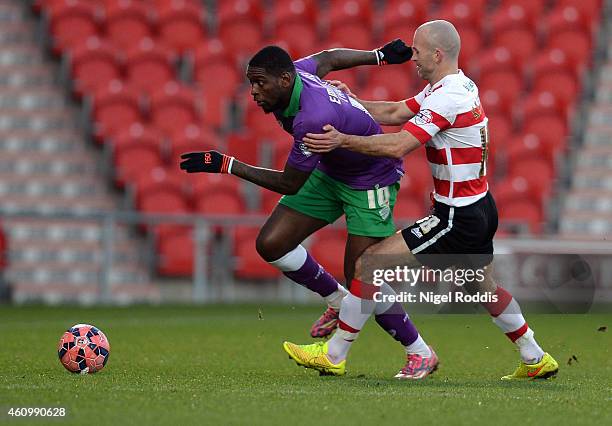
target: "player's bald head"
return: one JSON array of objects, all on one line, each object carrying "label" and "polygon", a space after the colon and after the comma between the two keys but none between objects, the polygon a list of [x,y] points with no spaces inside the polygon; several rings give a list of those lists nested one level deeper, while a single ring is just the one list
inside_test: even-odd
[{"label": "player's bald head", "polygon": [[450,58],[456,59],[458,57],[460,49],[460,37],[456,29],[452,23],[444,20],[433,20],[425,23],[418,27],[415,33],[416,38],[418,33],[423,36],[427,41],[431,49],[438,49],[445,53]]}]

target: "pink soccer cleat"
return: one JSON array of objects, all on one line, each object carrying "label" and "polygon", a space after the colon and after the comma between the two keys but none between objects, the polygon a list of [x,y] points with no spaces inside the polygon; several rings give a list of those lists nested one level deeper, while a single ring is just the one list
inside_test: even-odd
[{"label": "pink soccer cleat", "polygon": [[417,380],[425,378],[428,375],[434,372],[438,367],[438,358],[434,350],[430,347],[432,354],[430,357],[425,357],[415,354],[407,354],[407,363],[394,377],[398,379]]},{"label": "pink soccer cleat", "polygon": [[320,338],[329,336],[337,327],[338,323],[339,315],[339,311],[329,307],[313,325],[310,332],[312,338]]}]

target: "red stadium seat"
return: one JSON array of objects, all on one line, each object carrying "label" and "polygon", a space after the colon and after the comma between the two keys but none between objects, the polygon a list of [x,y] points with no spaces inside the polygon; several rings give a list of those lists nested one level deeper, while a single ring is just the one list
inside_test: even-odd
[{"label": "red stadium seat", "polygon": [[522,67],[530,58],[536,50],[536,39],[532,31],[524,29],[511,29],[497,33],[495,36],[494,47],[506,47],[511,53],[511,55],[519,61]]},{"label": "red stadium seat", "polygon": [[424,194],[432,190],[433,186],[432,175],[430,167],[425,154],[425,149],[419,149],[419,150],[412,152],[403,158],[403,164],[405,175],[410,177],[410,185],[414,187],[414,191]]},{"label": "red stadium seat", "polygon": [[423,194],[412,196],[405,194],[403,185],[395,205],[393,215],[395,220],[411,221],[415,221],[425,216],[426,212],[426,207]]},{"label": "red stadium seat", "polygon": [[168,136],[176,133],[190,124],[197,122],[200,113],[196,95],[191,89],[176,82],[168,82],[159,90],[154,93],[150,99],[150,119],[152,124]]},{"label": "red stadium seat", "polygon": [[553,153],[548,151],[546,146],[535,133],[523,133],[509,140],[509,143],[506,152],[506,161],[510,168],[515,164],[526,159],[538,159],[546,161],[552,165],[554,164],[552,154]]},{"label": "red stadium seat", "polygon": [[50,31],[53,38],[53,51],[57,54],[78,44],[90,37],[98,34],[99,28],[100,10],[96,5],[86,1],[80,0],[67,0],[55,3],[54,6],[50,11]]},{"label": "red stadium seat", "polygon": [[372,11],[370,2],[359,0],[339,0],[331,3],[330,8],[325,17],[329,19],[329,23],[328,39],[338,43],[343,46],[351,48],[369,49],[374,47],[372,39]]},{"label": "red stadium seat", "polygon": [[514,3],[513,4],[503,5],[497,8],[486,20],[486,21],[489,26],[489,30],[492,35],[511,29],[524,29],[534,31],[536,27],[536,23],[537,15],[534,14],[530,8],[520,4]]},{"label": "red stadium seat", "polygon": [[338,24],[332,28],[329,34],[329,39],[349,48],[358,48],[367,50],[376,47],[375,42],[372,36],[372,31],[370,27],[365,27],[360,23],[349,22],[344,24]]},{"label": "red stadium seat", "polygon": [[530,73],[532,76],[547,75],[560,72],[566,72],[571,74],[574,78],[578,79],[579,71],[578,64],[572,61],[569,55],[561,48],[550,48],[537,55],[531,68]]},{"label": "red stadium seat", "polygon": [[518,200],[499,205],[500,225],[517,225],[523,223],[527,225],[529,232],[537,234],[541,232],[542,222],[542,213],[539,205],[529,200]]},{"label": "red stadium seat", "polygon": [[[414,72],[412,66],[408,65],[400,66],[394,65],[393,67],[387,66],[369,70],[369,79],[366,89],[374,87],[384,87],[388,93],[388,97],[379,100],[401,100],[411,96],[411,91]],[[375,100],[360,92],[359,95],[362,99]]]},{"label": "red stadium seat", "polygon": [[531,158],[527,158],[520,161],[509,164],[509,177],[523,176],[527,180],[530,186],[540,193],[542,197],[546,197],[550,193],[552,186],[552,182],[554,175],[553,167],[546,159]]},{"label": "red stadium seat", "polygon": [[[149,170],[158,167],[162,167],[162,162],[159,148],[148,145],[134,143],[127,146],[123,146],[120,150],[116,150],[114,154],[115,174],[115,182],[117,186],[122,187],[127,183],[135,180],[138,175],[144,170]],[[137,167],[135,166],[134,159],[138,159]]]},{"label": "red stadium seat", "polygon": [[194,125],[190,125],[181,131],[174,134],[171,139],[170,156],[171,167],[177,167],[180,161],[181,154],[194,151],[213,150],[220,148],[220,137],[210,129],[201,127]]},{"label": "red stadium seat", "polygon": [[192,230],[182,230],[182,231],[164,234],[159,236],[157,246],[158,261],[157,264],[157,273],[164,276],[171,277],[183,277],[192,276],[194,265],[194,242]]},{"label": "red stadium seat", "polygon": [[273,7],[272,14],[274,27],[278,30],[279,26],[284,25],[293,25],[302,23],[310,27],[316,28],[317,22],[317,7],[316,0],[289,0],[287,1],[276,1]]},{"label": "red stadium seat", "polygon": [[244,78],[239,75],[234,62],[230,56],[226,54],[221,41],[217,40],[213,40],[197,50],[194,59],[194,79],[202,89],[205,96],[209,98],[222,97],[232,97],[237,88]]},{"label": "red stadium seat", "polygon": [[429,2],[426,0],[392,0],[387,1],[383,12],[382,21],[384,24],[384,40],[390,40],[398,36],[397,34],[402,34],[403,39],[409,44],[408,40],[412,40],[413,32],[409,32],[407,28],[415,28],[426,20],[426,12],[429,7]]},{"label": "red stadium seat", "polygon": [[253,133],[231,133],[227,139],[227,154],[234,156],[243,162],[254,165],[258,164],[258,148],[259,144],[257,139],[257,135]]},{"label": "red stadium seat", "polygon": [[461,46],[459,56],[459,66],[463,69],[467,69],[468,65],[479,53],[482,49],[482,37],[480,32],[470,28],[465,28],[460,32]]},{"label": "red stadium seat", "polygon": [[143,3],[138,1],[124,0],[116,0],[106,8],[106,22],[105,26],[107,39],[123,51],[128,51],[137,47],[143,39],[151,37],[153,32],[153,23],[149,8]]},{"label": "red stadium seat", "polygon": [[278,26],[275,35],[276,39],[281,40],[287,44],[287,49],[292,58],[296,59],[307,56],[313,53],[317,53],[312,48],[318,44],[318,35],[315,27],[306,22],[296,22],[284,23],[284,22]]},{"label": "red stadium seat", "polygon": [[264,280],[277,279],[281,274],[279,270],[263,260],[256,251],[255,246],[256,239],[260,228],[240,226],[234,229],[234,255],[236,259],[234,274],[236,278],[248,280]]},{"label": "red stadium seat", "polygon": [[580,9],[573,5],[556,6],[546,17],[543,23],[544,26],[548,35],[556,34],[562,31],[572,31],[583,32],[587,35],[591,34],[592,23],[589,16],[584,15],[580,10]]},{"label": "red stadium seat", "polygon": [[570,59],[574,63],[574,67],[579,66],[590,65],[592,56],[591,41],[588,33],[581,31],[569,31],[560,31],[550,35],[547,42],[547,46],[553,49],[561,49]]},{"label": "red stadium seat", "polygon": [[263,35],[262,37],[263,14],[260,2],[252,0],[230,0],[219,3],[218,23],[219,25],[219,38],[223,41],[227,48],[232,54],[240,58],[254,53],[262,47]]},{"label": "red stadium seat", "polygon": [[312,244],[309,251],[313,258],[317,260],[338,282],[345,282],[344,267],[344,254],[346,245],[347,235],[345,230],[329,229],[321,229],[314,234]]},{"label": "red stadium seat", "polygon": [[102,143],[107,138],[127,129],[134,123],[142,121],[139,96],[136,91],[126,86],[119,80],[114,80],[104,89],[98,91],[93,100],[92,117],[94,125],[94,138],[98,143]]},{"label": "red stadium seat", "polygon": [[475,2],[467,0],[460,0],[446,3],[435,13],[436,19],[443,19],[453,23],[461,35],[466,28],[474,29],[480,33],[483,20],[482,18],[484,9]]},{"label": "red stadium seat", "polygon": [[145,170],[135,177],[134,181],[131,182],[136,194],[137,205],[140,205],[140,197],[149,193],[161,191],[174,192],[184,196],[186,189],[185,183],[180,177],[177,172],[171,171],[162,167],[156,167],[156,168]]},{"label": "red stadium seat", "polygon": [[522,66],[521,61],[514,57],[511,51],[505,47],[496,47],[486,50],[478,57],[473,58],[470,64],[470,74],[476,76],[479,78],[490,73],[500,71],[509,71],[514,72],[520,75],[522,71]]},{"label": "red stadium seat", "polygon": [[546,74],[537,76],[533,84],[533,91],[548,91],[554,94],[563,104],[565,109],[569,107],[579,95],[578,84],[571,74],[564,72]]},{"label": "red stadium seat", "polygon": [[538,136],[545,146],[547,151],[553,151],[557,149],[565,149],[567,142],[567,128],[566,121],[559,117],[552,115],[542,117],[538,116],[527,118],[523,124],[522,129],[524,133],[532,133]]},{"label": "red stadium seat", "polygon": [[529,181],[522,176],[511,176],[495,184],[495,185],[492,191],[497,203],[503,206],[514,201],[523,200],[528,200],[540,206],[542,200],[542,196],[538,189],[530,185]]},{"label": "red stadium seat", "polygon": [[479,91],[479,96],[486,113],[494,115],[500,114],[507,115],[511,114],[514,103],[520,95],[522,90],[522,81],[515,73],[502,71],[496,71],[484,75],[480,80],[478,85]]},{"label": "red stadium seat", "polygon": [[541,117],[547,115],[558,116],[565,120],[567,112],[564,110],[564,106],[560,99],[553,93],[549,91],[540,91],[536,92],[531,92],[517,107],[518,116],[523,120],[530,119],[533,117]]},{"label": "red stadium seat", "polygon": [[[140,190],[137,195],[137,206],[138,210],[144,213],[171,214],[181,214],[190,213],[189,206],[183,194],[181,182],[175,178],[167,178],[172,175],[167,174],[159,181],[150,181],[141,186]],[[168,235],[172,235],[189,230],[189,226],[182,224],[170,222],[164,222],[149,226],[145,226],[144,229],[152,229],[156,236],[162,238]]]},{"label": "red stadium seat", "polygon": [[371,28],[373,13],[370,1],[364,0],[338,0],[330,3],[330,9],[325,17],[329,19],[330,31],[334,27],[344,25],[347,21],[350,22],[360,24],[370,29]]},{"label": "red stadium seat", "polygon": [[121,78],[121,64],[117,52],[113,46],[96,37],[90,37],[85,42],[71,50],[70,54],[71,68],[71,72],[74,83],[74,93],[79,98],[85,94],[90,94],[94,93],[101,88],[105,87],[112,81]]},{"label": "red stadium seat", "polygon": [[139,90],[147,92],[151,92],[168,82],[174,80],[173,57],[168,50],[155,43],[149,39],[143,39],[139,45],[134,49],[128,52],[126,60],[126,69],[127,81]]},{"label": "red stadium seat", "polygon": [[592,22],[596,21],[599,17],[601,13],[602,9],[602,2],[599,0],[559,0],[557,3],[557,7],[568,6],[572,6],[578,9],[582,15],[588,18]]},{"label": "red stadium seat", "polygon": [[238,191],[233,192],[226,186],[214,186],[210,185],[205,187],[200,187],[198,192],[194,193],[194,206],[196,212],[202,214],[225,215],[238,215],[242,214],[246,211],[243,199]]},{"label": "red stadium seat", "polygon": [[129,146],[148,146],[151,150],[158,151],[162,150],[163,140],[163,135],[155,128],[145,126],[141,123],[134,123],[126,129],[118,133],[111,138],[109,140],[115,152],[120,151]]},{"label": "red stadium seat", "polygon": [[[546,4],[546,0],[501,0],[500,5],[507,7],[513,5],[519,5],[525,8],[528,12],[529,16],[536,17],[536,18],[542,15],[544,8]],[[485,6],[485,4],[482,5]]]},{"label": "red stadium seat", "polygon": [[181,2],[174,1],[158,9],[158,26],[159,36],[163,43],[179,53],[183,53],[188,50],[193,50],[204,41],[205,33],[203,22],[205,21],[204,10],[197,3]]}]

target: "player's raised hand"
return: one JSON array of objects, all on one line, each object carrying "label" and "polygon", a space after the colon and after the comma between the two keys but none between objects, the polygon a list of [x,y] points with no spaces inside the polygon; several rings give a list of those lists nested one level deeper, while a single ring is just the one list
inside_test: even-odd
[{"label": "player's raised hand", "polygon": [[231,173],[231,167],[234,160],[234,157],[226,155],[216,151],[206,151],[202,152],[195,152],[185,153],[181,155],[181,159],[180,168],[188,173],[196,173],[200,172],[211,173]]},{"label": "player's raised hand", "polygon": [[324,153],[329,152],[342,145],[345,135],[337,130],[331,125],[327,124],[323,128],[324,133],[317,134],[313,133],[307,133],[303,139],[304,143],[309,150],[314,153]]},{"label": "player's raised hand", "polygon": [[380,66],[390,64],[401,64],[411,59],[413,53],[411,47],[406,45],[401,39],[396,39],[375,50],[377,57],[377,64]]},{"label": "player's raised hand", "polygon": [[327,80],[328,83],[342,91],[351,97],[356,98],[356,95],[352,92],[347,84],[339,80]]}]

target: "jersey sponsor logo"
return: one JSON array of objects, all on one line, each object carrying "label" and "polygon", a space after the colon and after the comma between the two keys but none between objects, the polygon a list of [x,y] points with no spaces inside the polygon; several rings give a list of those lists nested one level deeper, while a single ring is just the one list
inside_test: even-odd
[{"label": "jersey sponsor logo", "polygon": [[309,150],[304,143],[300,143],[299,146],[300,151],[301,151],[304,156],[308,157],[312,155],[312,152],[310,151]]},{"label": "jersey sponsor logo", "polygon": [[423,235],[419,228],[412,228],[411,231],[418,239],[419,237],[419,239],[423,237]]},{"label": "jersey sponsor logo", "polygon": [[433,119],[432,111],[431,111],[427,109],[423,110],[420,110],[415,116],[414,120],[415,124],[420,125],[424,125],[432,123]]}]

